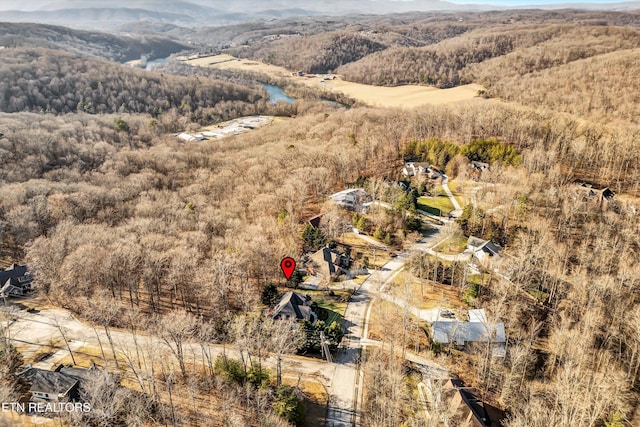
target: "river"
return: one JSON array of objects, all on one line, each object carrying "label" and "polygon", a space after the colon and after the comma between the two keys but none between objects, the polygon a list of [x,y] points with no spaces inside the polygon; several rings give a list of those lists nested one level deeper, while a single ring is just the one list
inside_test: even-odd
[{"label": "river", "polygon": [[283,101],[291,105],[296,99],[288,96],[280,86],[273,85],[264,83],[263,86],[269,96],[270,101],[273,105],[280,101]]}]

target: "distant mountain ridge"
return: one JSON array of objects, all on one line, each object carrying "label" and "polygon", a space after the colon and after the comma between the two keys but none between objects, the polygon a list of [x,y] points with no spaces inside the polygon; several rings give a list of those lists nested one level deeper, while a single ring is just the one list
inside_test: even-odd
[{"label": "distant mountain ridge", "polygon": [[[405,1],[377,0],[327,0],[320,2],[309,0],[301,0],[294,3],[282,0],[260,1],[256,0],[212,1],[198,0],[171,2],[160,0],[113,0],[108,3],[89,0],[63,0],[59,1],[27,1],[24,8],[29,10],[8,10],[0,11],[0,21],[11,22],[30,22],[51,24],[83,29],[117,30],[121,27],[136,22],[146,22],[156,24],[169,24],[187,28],[230,25],[261,20],[278,19],[303,16],[342,16],[352,14],[370,14],[377,15],[395,13],[420,12],[478,12],[492,10],[517,9],[552,9],[619,10],[627,11],[636,9],[640,10],[640,1],[609,3],[595,3],[565,2],[561,4],[552,4],[551,0],[545,5],[513,6],[481,4],[462,4],[439,0],[411,0]],[[19,2],[5,1],[0,9],[8,9],[9,5],[20,5]]]},{"label": "distant mountain ridge", "polygon": [[110,29],[135,21],[148,20],[188,27],[219,25],[227,25],[264,19],[282,18],[296,16],[316,16],[320,15],[333,16],[352,14],[372,14],[401,13],[411,11],[454,11],[487,10],[487,7],[460,5],[441,0],[395,1],[347,0],[343,1],[329,0],[318,2],[310,0],[303,0],[293,3],[279,0],[271,1],[241,0],[231,2],[216,0],[209,2],[200,1],[186,2],[169,2],[157,0],[124,1],[118,0],[97,4],[89,0],[66,0],[47,3],[37,10],[22,11],[18,10],[8,10],[0,12],[0,21],[13,22],[32,22],[53,24],[86,29],[90,28]]},{"label": "distant mountain ridge", "polygon": [[189,46],[164,37],[150,36],[119,36],[93,31],[76,30],[64,27],[51,25],[24,23],[0,23],[0,46],[13,47],[41,47],[86,55],[98,58],[122,62],[140,58],[143,54],[149,59],[162,58],[189,48]]}]

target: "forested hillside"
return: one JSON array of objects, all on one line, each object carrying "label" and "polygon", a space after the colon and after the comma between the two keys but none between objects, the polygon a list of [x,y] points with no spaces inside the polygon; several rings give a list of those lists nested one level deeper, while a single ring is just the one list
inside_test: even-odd
[{"label": "forested hillside", "polygon": [[236,52],[259,59],[294,70],[302,70],[313,73],[324,73],[334,71],[341,65],[355,61],[377,51],[383,50],[386,46],[360,34],[344,32],[323,34],[305,37],[280,37],[281,41],[269,43],[268,47],[260,49],[260,44],[256,51],[247,51],[247,49],[240,49]]},{"label": "forested hillside", "polygon": [[[580,124],[570,117],[497,103],[437,108],[404,112],[366,109],[309,115],[230,140],[223,145],[177,143],[172,139],[144,138],[150,130],[138,119],[124,115],[133,132],[134,150],[120,141],[110,116],[88,116],[49,118],[29,114],[0,116],[3,129],[12,129],[3,138],[3,177],[14,180],[0,189],[2,227],[13,242],[27,247],[27,259],[37,274],[39,289],[53,301],[82,314],[87,300],[107,291],[122,310],[132,305],[150,314],[182,307],[220,322],[228,313],[247,310],[254,304],[264,279],[278,276],[281,256],[298,253],[301,236],[294,231],[306,215],[305,205],[362,176],[385,176],[406,141],[444,137],[456,143],[497,136],[513,143],[522,154],[522,169],[497,169],[489,176],[493,183],[508,186],[529,182],[525,214],[510,210],[475,217],[471,221],[505,223],[515,280],[521,287],[541,286],[553,296],[548,311],[523,304],[519,291],[493,283],[485,288],[487,302],[504,301],[491,312],[507,322],[517,357],[538,358],[545,371],[520,371],[521,364],[505,370],[496,358],[486,386],[494,393],[503,393],[506,406],[513,412],[512,426],[541,425],[569,410],[578,425],[605,418],[617,410],[629,413],[635,398],[631,388],[637,379],[636,334],[623,325],[618,310],[633,311],[639,299],[635,292],[637,220],[623,201],[605,211],[593,210],[588,202],[575,204],[568,169],[586,166],[619,191],[638,192],[640,177],[632,130],[622,127]],[[66,167],[40,173],[23,171],[5,165],[64,162],[60,153],[72,162]],[[573,393],[557,394],[571,377],[598,410],[587,411]],[[589,381],[598,381],[610,392],[598,394],[587,391]],[[540,348],[539,340],[555,340],[553,346]],[[33,134],[30,128],[47,129],[46,136]],[[576,348],[566,337],[580,341],[579,353]],[[124,317],[110,325],[126,326]],[[44,140],[49,151],[37,152]],[[349,135],[354,130],[357,142],[354,146]],[[91,143],[95,137],[112,143]],[[546,271],[538,283],[537,271]],[[501,197],[522,197],[518,192]],[[612,289],[605,283],[622,283]],[[525,374],[526,381],[515,380]]]},{"label": "forested hillside", "polygon": [[175,108],[190,112],[212,107],[221,102],[238,101],[254,103],[263,98],[265,93],[221,80],[190,78],[150,73],[116,64],[62,52],[43,49],[20,49],[0,49],[1,62],[0,69],[0,111],[9,112],[31,111],[36,112],[50,112],[56,114],[74,112],[105,113],[151,113],[155,114]]},{"label": "forested hillside", "polygon": [[0,22],[0,46],[55,49],[121,62],[140,59],[143,55],[150,59],[163,58],[189,48],[187,44],[164,37],[155,35],[139,36],[121,36],[100,32],[94,32],[70,29],[65,27],[39,24],[24,24]]},{"label": "forested hillside", "polygon": [[640,46],[640,31],[616,27],[612,28],[599,26],[586,27],[566,25],[503,25],[473,30],[430,46],[421,48],[394,48],[383,51],[343,67],[338,71],[349,80],[378,85],[393,85],[413,83],[421,83],[447,87],[476,82],[492,87],[499,79],[516,74],[521,75],[542,69],[550,68],[580,59],[614,51],[632,48]]},{"label": "forested hillside", "polygon": [[[640,99],[637,91],[631,89],[640,77],[640,48],[632,48],[574,61],[557,60],[561,65],[524,74],[505,77],[494,84],[489,85],[491,95],[530,106],[543,105],[557,111],[563,111],[594,120],[608,119],[629,121],[636,124],[640,123]],[[498,69],[488,67],[482,72],[488,76],[494,76],[510,66],[501,64]]]}]

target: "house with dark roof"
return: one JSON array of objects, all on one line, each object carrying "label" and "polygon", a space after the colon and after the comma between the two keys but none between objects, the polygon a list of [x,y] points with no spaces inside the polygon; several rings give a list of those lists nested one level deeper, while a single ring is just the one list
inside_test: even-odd
[{"label": "house with dark roof", "polygon": [[324,215],[325,214],[320,214],[313,217],[308,220],[308,224],[315,228],[319,228],[320,226],[321,221]]},{"label": "house with dark roof", "polygon": [[271,315],[274,320],[287,320],[291,319],[298,320],[307,320],[313,322],[316,320],[316,315],[311,306],[311,298],[307,295],[291,291],[289,291],[283,295],[273,310]]},{"label": "house with dark roof", "polygon": [[576,186],[577,198],[582,198],[583,201],[596,201],[599,203],[613,201],[615,194],[611,189],[607,187],[600,189],[593,188],[591,184],[581,183]]},{"label": "house with dark roof", "polygon": [[443,386],[442,390],[449,407],[449,412],[457,425],[480,427],[489,427],[500,426],[502,421],[505,417],[504,411],[483,401],[480,397],[477,389],[470,387],[466,387],[460,379],[449,379]]},{"label": "house with dark roof", "polygon": [[91,380],[98,375],[106,374],[105,372],[94,368],[87,369],[59,366],[53,371],[35,368],[28,364],[23,370],[17,373],[17,376],[21,377],[30,385],[31,401],[38,402],[59,402],[76,401],[80,400],[80,391],[83,383]]},{"label": "house with dark roof", "polygon": [[482,171],[491,169],[490,168],[490,166],[488,163],[477,161],[471,161],[469,165],[471,169]]},{"label": "house with dark roof", "polygon": [[22,265],[12,264],[10,267],[0,272],[0,297],[4,298],[14,296],[23,296],[31,290],[32,277],[26,265]]},{"label": "house with dark roof", "polygon": [[474,257],[484,265],[488,265],[491,257],[495,257],[499,256],[499,252],[503,249],[501,246],[489,240],[481,239],[473,236],[469,236],[467,243],[467,249],[471,252],[473,257]]}]

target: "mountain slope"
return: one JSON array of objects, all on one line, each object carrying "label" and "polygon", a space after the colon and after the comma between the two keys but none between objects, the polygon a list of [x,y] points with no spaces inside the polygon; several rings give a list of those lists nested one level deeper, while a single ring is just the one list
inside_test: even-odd
[{"label": "mountain slope", "polygon": [[153,37],[119,36],[92,31],[75,30],[59,26],[36,24],[0,23],[0,46],[13,47],[41,47],[59,50],[122,62],[134,59],[140,59],[141,55],[147,55],[151,59],[165,57],[171,54],[189,48],[186,44],[181,43],[162,37]]},{"label": "mountain slope", "polygon": [[34,112],[48,112],[56,114],[77,112],[100,113],[148,113],[155,114],[175,108],[185,112],[211,107],[219,102],[236,100],[253,103],[261,98],[261,93],[243,86],[210,78],[204,79],[162,75],[104,61],[100,61],[63,52],[44,49],[18,49],[0,49],[0,111],[7,112],[29,111]]}]

